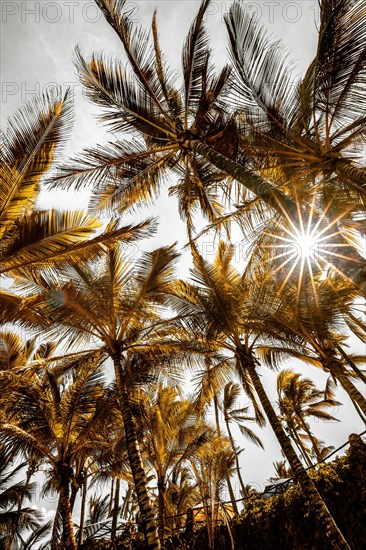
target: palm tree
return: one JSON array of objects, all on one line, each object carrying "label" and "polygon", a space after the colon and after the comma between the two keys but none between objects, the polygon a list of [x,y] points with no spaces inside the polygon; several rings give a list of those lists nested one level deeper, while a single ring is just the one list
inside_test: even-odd
[{"label": "palm tree", "polygon": [[[46,176],[54,160],[70,131],[71,114],[71,102],[68,91],[63,96],[57,88],[32,100],[16,113],[9,121],[7,130],[0,135],[1,150],[0,163],[0,257],[1,261],[0,276],[8,275],[27,276],[30,271],[51,271],[54,266],[67,265],[96,257],[104,250],[104,243],[119,240],[130,242],[141,236],[148,227],[154,230],[150,222],[122,227],[118,223],[110,224],[106,230],[97,236],[91,237],[102,224],[96,217],[81,211],[36,210],[35,204],[40,188],[40,181]],[[23,319],[32,322],[33,318],[26,309],[26,301],[8,291],[0,289],[0,311],[4,322]]]},{"label": "palm tree", "polygon": [[135,386],[153,379],[159,373],[169,374],[180,360],[179,367],[186,356],[183,350],[195,346],[184,334],[179,319],[171,320],[161,317],[160,313],[165,301],[164,291],[171,278],[173,264],[178,256],[172,247],[163,247],[141,256],[135,264],[128,261],[118,247],[114,245],[97,264],[91,263],[73,268],[64,274],[69,278],[66,282],[44,284],[45,298],[38,308],[46,316],[52,316],[54,332],[64,336],[64,343],[73,346],[92,341],[96,351],[99,350],[105,360],[109,358],[113,360],[115,377],[123,420],[128,455],[141,515],[147,548],[159,548],[159,542],[153,512],[148,493],[146,474],[144,470],[133,409]]},{"label": "palm tree", "polygon": [[[281,298],[277,290],[281,282],[272,277],[272,290],[278,296],[277,305],[273,313],[273,321],[278,327],[282,326],[288,331],[301,338],[308,349],[301,358],[329,372],[342,386],[354,403],[366,414],[366,401],[360,390],[352,383],[351,378],[362,374],[343,349],[343,343],[346,339],[347,329],[346,321],[354,308],[354,294],[348,283],[336,278],[321,280],[314,279],[304,282],[300,290],[294,282],[288,283],[286,290],[281,289]],[[348,368],[351,362],[352,371]],[[362,362],[365,358],[361,357]]]},{"label": "palm tree", "polygon": [[[342,404],[334,399],[334,394],[331,380],[328,380],[327,385],[324,391],[319,390],[309,378],[302,378],[300,374],[296,373],[289,369],[285,369],[277,376],[277,384],[278,404],[282,421],[286,424],[290,434],[295,443],[299,443],[301,449],[305,455],[314,454],[318,462],[321,460],[321,449],[318,441],[311,431],[306,419],[311,417],[330,421],[338,421],[327,409],[336,407]],[[303,444],[304,439],[311,443],[312,452],[309,452]],[[305,438],[301,433],[305,433]]]},{"label": "palm tree", "polygon": [[152,466],[156,473],[158,488],[158,526],[161,548],[165,548],[165,516],[166,496],[169,480],[176,479],[188,460],[193,457],[206,440],[207,426],[196,416],[190,400],[186,399],[180,399],[177,391],[169,387],[158,386],[151,396],[146,405],[145,436],[145,445],[148,461]]},{"label": "palm tree", "polygon": [[355,192],[361,193],[366,184],[366,173],[359,163],[359,146],[363,141],[365,101],[360,91],[365,77],[365,15],[361,1],[332,0],[320,3],[320,23],[316,55],[303,78],[294,86],[294,78],[285,49],[280,42],[270,37],[254,17],[237,2],[231,8],[225,19],[230,38],[231,54],[237,77],[236,89],[239,93],[240,113],[246,130],[241,133],[243,148],[250,148],[256,162],[260,164],[263,170],[281,170],[286,178],[312,177],[314,182],[320,175],[322,191],[346,188],[351,194]]},{"label": "palm tree", "polygon": [[230,427],[230,423],[233,422],[238,425],[241,433],[251,441],[260,447],[264,448],[260,439],[251,429],[247,427],[246,423],[252,421],[256,422],[256,418],[249,415],[249,407],[236,408],[236,402],[241,393],[240,385],[229,381],[224,388],[221,406],[225,423],[235,460],[236,466],[236,470],[241,487],[243,496],[246,497],[248,496],[247,490],[241,475],[238,455],[240,451],[236,448],[234,438]]},{"label": "palm tree", "polygon": [[[152,26],[152,46],[145,31],[135,27],[129,14],[124,12],[125,0],[95,0],[106,19],[120,38],[127,56],[129,69],[117,59],[95,54],[88,63],[77,51],[79,75],[89,98],[105,110],[101,118],[114,131],[130,131],[138,138],[133,144],[128,140],[120,140],[102,147],[87,149],[72,162],[62,168],[52,181],[55,186],[96,184],[91,204],[98,209],[116,209],[122,211],[135,204],[149,202],[159,193],[165,171],[174,169],[179,175],[178,184],[170,188],[170,192],[178,197],[180,213],[186,221],[189,238],[192,243],[193,231],[192,214],[198,207],[209,222],[216,223],[224,211],[220,203],[222,192],[230,196],[228,176],[242,184],[244,188],[279,214],[299,226],[301,222],[301,207],[283,189],[285,179],[275,185],[260,173],[260,166],[249,164],[247,147],[239,147],[242,136],[232,109],[225,100],[232,83],[230,67],[225,67],[218,75],[214,75],[203,21],[211,0],[203,0],[183,47],[183,86],[181,94],[176,88],[175,81],[164,60],[159,44],[155,14]],[[332,240],[339,242],[350,258],[331,256],[330,261],[360,284],[364,279],[364,260],[340,235]],[[229,32],[233,49],[240,48],[244,33],[240,8],[236,6],[232,16],[240,30]],[[271,61],[272,52],[265,48],[263,67]],[[254,74],[257,68],[257,55],[249,56]],[[245,99],[250,91],[245,82],[239,91]],[[237,88],[240,88],[242,72],[237,68]],[[315,224],[323,220],[314,212],[312,216]],[[238,64],[237,57],[233,54],[234,64]],[[282,80],[277,87],[282,91]],[[354,24],[357,31],[362,25]],[[254,114],[259,109],[254,105]]]},{"label": "palm tree", "polygon": [[234,468],[234,453],[229,440],[224,435],[218,436],[213,434],[206,443],[202,445],[196,455],[190,461],[201,497],[208,536],[209,549],[214,548],[214,530],[221,511],[221,498],[227,475],[230,476]]},{"label": "palm tree", "polygon": [[17,466],[11,467],[15,457],[5,446],[1,444],[0,449],[0,549],[9,550],[12,546],[13,539],[21,540],[21,535],[30,530],[34,532],[40,525],[41,515],[38,510],[28,507],[18,506],[26,498],[31,499],[35,488],[35,484],[27,484],[23,481],[14,482],[27,463],[19,462]]},{"label": "palm tree", "polygon": [[[255,346],[259,345],[258,339],[265,337],[267,342],[288,343],[292,338],[286,334],[280,335],[280,331],[266,315],[265,306],[267,285],[252,273],[250,278],[245,273],[241,276],[232,266],[233,248],[221,243],[213,265],[196,255],[193,279],[198,286],[179,280],[171,289],[172,304],[180,314],[193,316],[189,326],[196,324],[205,326],[205,330],[221,347],[234,355],[239,373],[245,385],[246,391],[252,394],[251,383],[280,444],[284,454],[310,503],[317,512],[318,519],[324,526],[326,534],[334,548],[349,548],[313,482],[307,473],[293,448],[269,399],[257,370],[259,364],[254,352]],[[292,339],[295,344],[297,339]]]},{"label": "palm tree", "polygon": [[[49,369],[36,375],[19,377],[16,384],[6,388],[7,399],[0,425],[0,441],[13,446],[17,450],[23,452],[31,451],[39,456],[48,466],[48,476],[54,490],[59,493],[58,511],[62,517],[63,537],[67,549],[77,549],[71,513],[70,498],[70,485],[74,476],[74,463],[80,455],[95,456],[102,452],[106,445],[106,429],[111,437],[113,433],[111,427],[115,421],[107,418],[114,412],[107,407],[103,394],[103,388],[100,370],[95,364],[80,365],[76,376],[72,376],[71,380],[59,380]],[[51,548],[56,548],[56,540],[52,540]],[[58,522],[56,512],[55,524]]]}]

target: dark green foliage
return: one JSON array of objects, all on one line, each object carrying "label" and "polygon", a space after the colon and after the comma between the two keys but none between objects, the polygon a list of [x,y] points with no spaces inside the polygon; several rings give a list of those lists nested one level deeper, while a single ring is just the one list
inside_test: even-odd
[{"label": "dark green foliage", "polygon": [[[314,514],[306,503],[299,486],[295,485],[282,495],[266,498],[256,493],[247,501],[246,510],[232,522],[232,527],[236,550],[311,550],[330,550],[329,544],[320,530]],[[352,550],[359,550],[364,547],[366,536],[366,446],[358,440],[352,446],[350,451],[344,456],[330,463],[319,466],[317,470],[312,470],[311,474],[321,494],[340,528],[345,535]],[[143,550],[143,541],[137,533],[130,536],[121,536],[114,546],[110,541],[97,541],[94,546],[89,546],[87,550]],[[188,545],[183,533],[166,542],[167,550],[183,549],[206,550],[208,545],[206,528],[197,530],[192,541]],[[215,549],[231,550],[230,538],[226,526],[222,525],[216,528]]]}]

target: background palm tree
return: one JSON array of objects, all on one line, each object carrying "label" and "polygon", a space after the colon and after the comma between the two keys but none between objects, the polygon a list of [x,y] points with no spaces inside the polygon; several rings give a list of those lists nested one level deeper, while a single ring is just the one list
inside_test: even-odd
[{"label": "background palm tree", "polygon": [[236,465],[236,470],[241,487],[243,497],[249,496],[241,474],[239,462],[239,454],[240,450],[236,447],[234,438],[230,427],[230,423],[233,422],[239,427],[240,431],[244,436],[257,445],[264,448],[260,438],[247,426],[247,422],[255,422],[257,418],[250,416],[249,406],[240,408],[236,407],[237,401],[242,392],[238,383],[228,382],[224,387],[221,405],[221,409],[223,413],[224,420],[234,456]]},{"label": "background palm tree", "polygon": [[[306,420],[310,418],[322,419],[329,421],[338,421],[330,412],[342,404],[334,399],[334,392],[332,386],[332,381],[328,379],[327,385],[324,391],[319,390],[309,378],[302,378],[300,374],[296,373],[289,369],[285,369],[277,376],[277,382],[278,404],[282,421],[286,424],[290,436],[299,447],[306,461],[308,455],[311,459],[313,454],[318,462],[322,459],[321,445],[312,432]],[[306,443],[310,445],[310,450],[306,447]]]},{"label": "background palm tree", "polygon": [[[254,389],[287,459],[306,496],[317,511],[319,520],[323,523],[326,533],[334,547],[349,547],[335,523],[327,507],[296,454],[267,395],[257,371],[259,363],[255,355],[255,347],[259,346],[258,339],[262,337],[280,346],[292,340],[288,333],[284,336],[266,315],[266,296],[265,292],[267,287],[259,277],[240,275],[232,265],[233,248],[221,243],[214,263],[210,264],[199,256],[195,255],[195,268],[192,273],[196,286],[184,281],[177,281],[171,290],[172,304],[181,315],[192,315],[190,326],[200,325],[205,327],[205,331],[226,351],[232,353],[236,360],[237,368],[243,382],[245,390],[251,398]],[[296,337],[291,346],[296,347]]]},{"label": "background palm tree", "polygon": [[[28,375],[18,379],[16,385],[7,386],[5,410],[0,426],[0,440],[10,445],[19,452],[30,450],[38,455],[48,466],[48,475],[53,488],[59,493],[58,512],[62,518],[63,536],[66,548],[77,548],[71,514],[70,499],[70,485],[73,479],[75,460],[82,455],[90,456],[97,455],[107,444],[105,437],[105,430],[110,427],[107,416],[114,413],[106,405],[103,396],[102,378],[98,366],[88,364],[79,368],[78,373],[70,381],[59,379],[49,370],[39,374]],[[57,548],[57,541],[53,539],[51,547]],[[55,524],[58,522],[56,512]]]},{"label": "background palm tree", "polygon": [[[244,187],[243,200],[252,205],[260,216],[263,209],[247,192],[252,193],[281,216],[300,227],[302,209],[317,223],[322,221],[322,216],[309,207],[313,201],[303,200],[299,205],[296,193],[288,194],[287,175],[271,184],[270,169],[255,161],[256,147],[249,149],[254,162],[248,161],[246,126],[242,130],[231,106],[225,100],[230,87],[240,94],[239,103],[250,104],[252,111],[244,110],[242,119],[255,120],[259,128],[263,121],[270,127],[269,133],[277,129],[272,120],[267,121],[272,105],[283,104],[287,98],[283,98],[289,80],[282,62],[273,53],[273,49],[256,28],[255,20],[249,19],[236,3],[227,19],[236,79],[230,77],[230,68],[226,67],[217,76],[213,76],[208,40],[204,28],[204,17],[211,0],[203,0],[183,47],[183,92],[179,93],[164,60],[159,46],[155,15],[152,27],[152,46],[146,32],[136,27],[126,10],[125,0],[96,0],[104,15],[121,40],[127,56],[129,69],[118,60],[95,54],[89,63],[78,53],[80,77],[90,99],[106,111],[101,117],[114,131],[131,131],[141,139],[132,145],[130,141],[120,141],[85,151],[75,162],[63,167],[53,181],[58,186],[93,184],[97,176],[98,184],[92,202],[96,207],[123,210],[137,203],[150,201],[159,192],[164,172],[173,168],[181,179],[170,191],[178,196],[180,212],[186,220],[191,243],[193,232],[192,213],[198,206],[209,221],[216,223],[223,212],[220,202],[224,196],[230,196],[230,182],[237,180]],[[329,260],[361,286],[365,279],[364,258],[340,235],[332,235],[334,241],[344,248],[344,255],[328,254]],[[362,42],[361,24],[362,10],[354,10],[354,26],[358,44]],[[323,28],[338,9],[333,5],[322,10]],[[356,90],[363,73],[359,69],[360,63],[355,62]],[[278,81],[270,93],[267,82],[272,82],[274,75]],[[245,204],[240,212],[234,213],[237,220],[249,208]],[[349,82],[344,85],[345,96],[350,99],[348,87]],[[350,166],[345,156],[338,164]],[[280,117],[279,129],[287,136]],[[281,146],[287,151],[286,141],[281,137]],[[255,41],[258,34],[263,52]],[[358,171],[354,164],[347,172]],[[257,90],[263,89],[264,99]],[[250,63],[249,69],[243,62]]]},{"label": "background palm tree", "polygon": [[13,466],[13,462],[15,462],[15,455],[1,443],[0,448],[0,548],[3,550],[9,550],[12,546],[12,540],[22,541],[22,536],[30,531],[36,532],[41,523],[41,513],[35,509],[18,505],[25,499],[31,500],[33,494],[35,489],[35,484],[27,484],[23,481],[15,481],[26,465],[26,461]]},{"label": "background palm tree", "polygon": [[152,381],[160,372],[168,375],[184,360],[189,358],[189,352],[194,345],[177,318],[172,321],[159,315],[165,300],[164,291],[171,278],[173,265],[178,256],[172,247],[163,247],[140,257],[138,263],[130,263],[117,246],[112,248],[98,264],[90,263],[67,272],[68,280],[64,283],[60,280],[58,285],[44,284],[45,298],[38,308],[46,315],[52,315],[55,331],[73,346],[93,341],[96,349],[92,354],[99,350],[104,359],[112,358],[126,439],[126,445],[138,500],[147,544],[154,548],[159,545],[152,508],[148,494],[146,477],[142,461],[135,420],[132,413],[136,387],[147,381]]},{"label": "background palm tree", "polygon": [[158,386],[151,394],[150,398],[146,404],[146,423],[145,444],[148,461],[152,466],[156,473],[158,488],[158,525],[161,547],[164,548],[166,495],[169,480],[177,480],[183,468],[207,440],[207,427],[196,414],[189,399],[180,399],[177,391],[169,387]]}]

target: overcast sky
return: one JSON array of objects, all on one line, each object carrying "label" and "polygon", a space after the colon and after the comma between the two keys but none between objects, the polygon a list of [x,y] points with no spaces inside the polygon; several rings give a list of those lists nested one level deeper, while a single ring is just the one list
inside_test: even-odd
[{"label": "overcast sky", "polygon": [[[108,53],[123,52],[118,38],[104,20],[92,0],[37,0],[2,0],[1,65],[2,90],[1,105],[1,123],[4,128],[6,118],[35,94],[43,91],[47,86],[57,83],[65,87],[71,86],[75,93],[75,127],[64,155],[70,156],[86,146],[104,142],[108,136],[95,118],[98,110],[85,101],[76,77],[73,63],[74,47],[78,44],[86,56],[97,50],[103,50]],[[256,13],[276,36],[281,37],[296,62],[295,74],[301,75],[313,57],[316,46],[316,26],[318,18],[318,1],[301,0],[296,2],[278,1],[266,1],[244,2],[249,10]],[[136,0],[128,3],[136,22],[149,26],[154,8],[158,7],[158,20],[162,47],[172,66],[179,70],[181,46],[191,21],[199,6],[199,0],[176,1],[172,0]],[[270,429],[261,433],[266,445],[265,452],[240,439],[239,444],[248,450],[240,455],[245,482],[257,484],[260,490],[269,476],[273,474],[272,461],[281,459],[279,448]],[[328,444],[336,447],[345,442],[349,433],[363,430],[362,422],[354,411],[346,395],[340,389],[338,397],[345,405],[336,413],[341,423],[314,423],[314,433]],[[161,220],[158,242],[165,244],[178,240],[181,245],[185,243],[184,227],[177,214],[175,200],[164,196],[152,211],[159,214]],[[222,18],[232,2],[227,1],[213,2],[207,16],[207,25],[211,34],[215,60],[220,67],[226,60],[226,37]],[[69,208],[82,208],[86,206],[87,192],[71,193],[53,192],[43,192],[39,202],[40,207],[55,206]],[[275,401],[275,375],[263,370],[263,379],[272,400]],[[325,384],[325,374],[312,368],[304,368],[303,373],[315,380]],[[182,264],[182,274],[186,273],[186,264]],[[365,351],[358,345],[358,352]]]}]

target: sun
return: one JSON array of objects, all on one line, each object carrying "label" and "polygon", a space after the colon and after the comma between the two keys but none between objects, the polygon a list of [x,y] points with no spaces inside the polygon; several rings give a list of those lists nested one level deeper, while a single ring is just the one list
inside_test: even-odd
[{"label": "sun", "polygon": [[342,247],[350,246],[344,240],[337,224],[343,216],[339,216],[329,221],[327,214],[331,205],[324,209],[321,215],[315,215],[314,203],[305,214],[298,203],[298,207],[296,219],[284,212],[284,220],[279,221],[274,232],[264,232],[264,242],[261,247],[271,249],[272,253],[268,255],[268,260],[274,270],[273,274],[279,271],[283,272],[284,278],[278,292],[281,293],[290,280],[293,281],[297,279],[297,292],[299,297],[305,280],[310,283],[316,296],[316,278],[324,275],[332,263],[333,256],[345,257],[342,253]]}]

